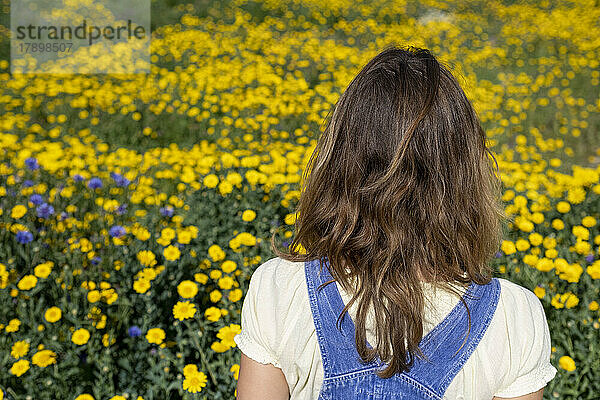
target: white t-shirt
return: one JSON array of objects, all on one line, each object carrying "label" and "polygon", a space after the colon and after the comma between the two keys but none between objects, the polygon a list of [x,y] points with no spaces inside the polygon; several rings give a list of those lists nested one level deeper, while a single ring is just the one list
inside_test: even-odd
[{"label": "white t-shirt", "polygon": [[[235,343],[246,356],[260,363],[274,365],[282,370],[288,384],[291,400],[310,400],[318,398],[324,375],[320,351],[309,303],[303,262],[292,262],[275,257],[260,265],[253,273],[243,305],[241,319],[242,332],[234,337]],[[558,371],[550,364],[551,344],[548,326],[541,302],[533,292],[505,279],[499,279],[501,286],[501,295],[493,318],[485,334],[475,350],[446,390],[444,399],[490,399],[494,396],[510,398],[535,392],[544,387]],[[424,335],[445,318],[459,301],[457,295],[441,290],[436,290],[429,284],[423,283],[426,295]],[[372,318],[367,317],[367,341],[374,344]],[[335,282],[345,305],[352,298]],[[350,317],[354,320],[356,313],[356,301],[349,310]]]}]

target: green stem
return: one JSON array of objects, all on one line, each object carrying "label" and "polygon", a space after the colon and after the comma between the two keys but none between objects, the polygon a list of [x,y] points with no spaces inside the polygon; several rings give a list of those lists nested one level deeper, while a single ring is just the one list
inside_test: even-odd
[{"label": "green stem", "polygon": [[[217,381],[211,367],[210,366],[206,358],[206,356],[200,345],[200,344],[196,335],[192,334],[191,337],[199,352],[200,353],[203,366],[208,372],[214,385],[217,386]],[[191,329],[188,322],[186,320],[186,325],[188,329]]]}]

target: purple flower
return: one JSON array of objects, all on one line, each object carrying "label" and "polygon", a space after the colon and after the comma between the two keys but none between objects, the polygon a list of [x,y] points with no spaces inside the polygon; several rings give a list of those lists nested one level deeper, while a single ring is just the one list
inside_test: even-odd
[{"label": "purple flower", "polygon": [[159,210],[162,215],[166,217],[170,217],[173,215],[174,211],[173,207],[169,205],[165,207],[161,207]]},{"label": "purple flower", "polygon": [[125,235],[126,234],[126,230],[121,226],[117,225],[110,227],[109,233],[111,237],[115,237],[119,238]]},{"label": "purple flower", "polygon": [[117,208],[116,213],[119,215],[123,215],[127,210],[127,204],[122,204]]},{"label": "purple flower", "polygon": [[88,183],[88,187],[92,189],[102,188],[103,186],[102,181],[98,178],[95,177],[91,179],[90,180]]},{"label": "purple flower", "polygon": [[31,180],[28,179],[24,181],[22,185],[24,187],[30,187],[34,185],[34,182]]},{"label": "purple flower", "polygon": [[93,257],[91,261],[92,265],[95,265],[99,264],[99,263],[102,259],[101,258],[96,256],[97,257]]},{"label": "purple flower", "polygon": [[67,212],[63,211],[60,215],[59,220],[66,220],[64,219],[68,218],[69,214]]},{"label": "purple flower", "polygon": [[37,159],[35,158],[30,157],[25,160],[25,165],[31,170],[35,170],[39,169],[39,165]]},{"label": "purple flower", "polygon": [[54,208],[50,205],[46,203],[43,203],[36,208],[37,216],[41,218],[47,218],[51,215],[54,214]]},{"label": "purple flower", "polygon": [[35,205],[39,205],[43,203],[43,198],[41,195],[37,194],[34,194],[29,197],[29,201]]},{"label": "purple flower", "polygon": [[117,185],[117,186],[122,187],[126,187],[129,185],[130,181],[121,175],[117,173],[111,172],[110,176],[111,176]]},{"label": "purple flower", "polygon": [[84,177],[79,174],[75,174],[73,177],[73,180],[77,182],[83,181],[84,179]]},{"label": "purple flower", "polygon": [[498,258],[502,257],[503,256],[503,252],[502,251],[498,251],[495,253],[495,257]]},{"label": "purple flower", "polygon": [[594,261],[595,257],[593,253],[592,253],[588,255],[587,255],[585,259],[586,259],[587,262],[592,263]]},{"label": "purple flower", "polygon": [[128,335],[131,337],[137,337],[141,335],[141,330],[138,326],[132,325],[128,330]]},{"label": "purple flower", "polygon": [[16,238],[19,243],[24,244],[30,243],[33,239],[33,236],[31,232],[27,231],[19,230],[17,233]]},{"label": "purple flower", "polygon": [[283,241],[282,244],[286,249],[289,245],[289,242],[287,241]]}]

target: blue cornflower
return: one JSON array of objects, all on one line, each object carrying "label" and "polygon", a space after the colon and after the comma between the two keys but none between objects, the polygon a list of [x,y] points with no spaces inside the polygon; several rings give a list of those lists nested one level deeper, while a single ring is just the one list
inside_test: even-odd
[{"label": "blue cornflower", "polygon": [[27,231],[19,230],[16,235],[16,238],[19,243],[24,244],[30,243],[33,239],[33,236],[31,232]]},{"label": "blue cornflower", "polygon": [[91,179],[90,180],[88,183],[88,187],[92,189],[100,188],[103,186],[102,181],[98,178],[95,177]]},{"label": "blue cornflower", "polygon": [[116,213],[119,215],[123,215],[127,210],[127,204],[122,204],[117,208]]},{"label": "blue cornflower", "polygon": [[126,230],[121,226],[117,225],[110,227],[109,233],[111,237],[115,237],[119,238],[125,235],[126,234]]},{"label": "blue cornflower", "polygon": [[141,330],[138,326],[132,325],[128,330],[128,335],[131,337],[137,337],[141,335]]},{"label": "blue cornflower", "polygon": [[41,218],[47,218],[51,215],[54,214],[54,208],[50,205],[46,203],[43,203],[36,208],[37,216]]},{"label": "blue cornflower", "polygon": [[84,179],[84,177],[79,174],[75,174],[73,177],[73,180],[77,182],[83,181]]},{"label": "blue cornflower", "polygon": [[25,164],[28,168],[32,170],[36,170],[39,169],[39,165],[37,159],[35,158],[30,157],[25,160]]},{"label": "blue cornflower", "polygon": [[101,258],[96,256],[97,257],[93,257],[91,261],[92,265],[98,265],[102,259]]},{"label": "blue cornflower", "polygon": [[593,253],[588,255],[587,255],[585,259],[586,259],[586,261],[590,263],[594,261],[595,257]]},{"label": "blue cornflower", "polygon": [[129,185],[130,181],[121,175],[117,173],[113,172],[112,171],[110,175],[119,187],[126,187]]},{"label": "blue cornflower", "polygon": [[29,197],[29,201],[35,205],[39,205],[43,203],[43,198],[41,195],[37,194],[34,194]]},{"label": "blue cornflower", "polygon": [[162,215],[166,217],[170,217],[173,215],[174,211],[174,210],[172,206],[168,206],[164,207],[161,207],[159,210]]},{"label": "blue cornflower", "polygon": [[25,187],[30,187],[34,185],[34,181],[28,179],[24,181],[23,180],[22,186]]}]

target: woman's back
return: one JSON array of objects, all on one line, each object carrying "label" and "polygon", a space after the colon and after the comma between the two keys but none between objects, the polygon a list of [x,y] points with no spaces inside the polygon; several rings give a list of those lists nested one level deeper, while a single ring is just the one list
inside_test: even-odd
[{"label": "woman's back", "polygon": [[[283,371],[293,400],[317,399],[324,379],[324,372],[317,334],[310,306],[304,262],[292,262],[279,258],[273,258],[261,265],[254,273],[243,305],[242,322],[242,332],[234,338],[241,351],[247,356],[262,364],[272,364]],[[556,370],[550,363],[550,338],[542,306],[537,297],[529,290],[503,279],[498,279],[500,286],[500,296],[491,321],[477,346],[445,390],[444,399],[490,399],[494,396],[503,397],[515,397],[537,391],[553,378]],[[427,283],[422,283],[426,296],[426,308],[424,322],[424,336],[442,321],[456,307],[463,307],[455,294],[438,289]],[[367,319],[367,342],[374,343],[372,313]],[[350,296],[340,286],[335,285],[344,303],[348,303]],[[348,311],[353,321],[357,308],[353,306]]]}]

